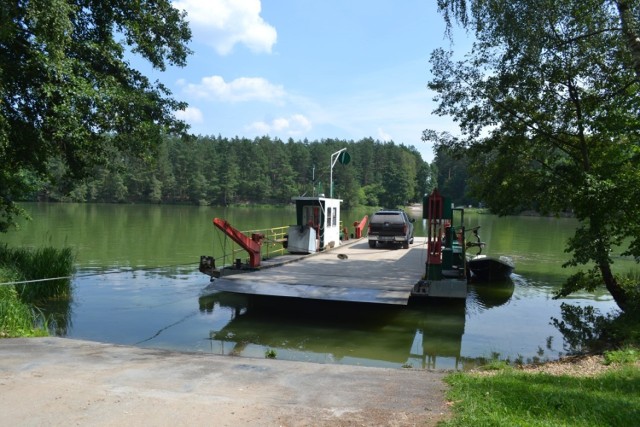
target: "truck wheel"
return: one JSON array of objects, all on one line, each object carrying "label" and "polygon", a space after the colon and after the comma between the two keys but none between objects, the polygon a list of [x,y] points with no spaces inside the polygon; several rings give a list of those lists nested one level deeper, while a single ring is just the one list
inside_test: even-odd
[{"label": "truck wheel", "polygon": [[403,249],[408,249],[409,247],[409,241],[407,240],[408,241],[404,241],[402,245]]},{"label": "truck wheel", "polygon": [[368,243],[369,243],[369,247],[371,248],[375,248],[377,242],[373,240],[369,240]]}]

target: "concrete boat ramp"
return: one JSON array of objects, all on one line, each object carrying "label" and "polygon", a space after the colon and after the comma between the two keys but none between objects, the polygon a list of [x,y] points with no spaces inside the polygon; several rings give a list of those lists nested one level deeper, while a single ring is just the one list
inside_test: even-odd
[{"label": "concrete boat ramp", "polygon": [[455,280],[440,280],[429,283],[421,280],[424,275],[427,252],[426,237],[415,237],[413,245],[408,250],[392,246],[369,248],[367,239],[352,240],[333,249],[305,256],[287,255],[264,262],[260,270],[250,271],[223,270],[224,274],[210,285],[209,289],[214,290],[254,295],[322,300],[399,305],[407,305],[411,297],[428,297],[465,298],[467,294],[467,281]]},{"label": "concrete boat ramp", "polygon": [[218,426],[340,426],[373,425],[382,426],[433,426],[449,414],[444,395],[446,387],[442,380],[444,373],[412,369],[394,369],[341,365],[330,365],[279,360],[241,358],[197,353],[185,353],[105,344],[59,338],[2,338],[0,345],[0,426],[185,426],[203,425]]}]

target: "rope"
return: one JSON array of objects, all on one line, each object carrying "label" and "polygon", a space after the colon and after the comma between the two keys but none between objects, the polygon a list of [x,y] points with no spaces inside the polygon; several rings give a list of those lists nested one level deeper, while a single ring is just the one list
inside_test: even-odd
[{"label": "rope", "polygon": [[74,275],[49,278],[26,280],[0,283],[0,286],[4,286],[26,284],[38,283],[57,280],[63,280],[75,278],[82,278],[99,276],[113,274],[117,274],[135,271],[145,271],[163,269],[174,267],[184,266],[198,264],[195,262],[188,263],[174,264],[164,266],[144,267],[134,269],[132,268],[124,270],[112,271],[105,271],[97,273],[90,273],[79,275]]},{"label": "rope", "polygon": [[20,281],[8,282],[0,283],[0,286],[11,285],[28,284],[33,283],[50,281],[57,280],[69,279],[73,277],[74,276],[65,276],[61,277],[49,278],[42,279],[30,280]]}]

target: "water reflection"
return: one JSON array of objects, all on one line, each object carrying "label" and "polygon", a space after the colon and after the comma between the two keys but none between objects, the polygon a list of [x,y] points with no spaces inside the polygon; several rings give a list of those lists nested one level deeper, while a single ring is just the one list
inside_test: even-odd
[{"label": "water reflection", "polygon": [[73,300],[70,298],[62,298],[50,300],[38,307],[41,311],[47,322],[50,333],[57,336],[66,336],[72,327],[72,312]]},{"label": "water reflection", "polygon": [[493,283],[471,284],[468,285],[468,296],[467,296],[470,306],[477,310],[486,310],[491,308],[500,306],[509,302],[514,293],[515,285],[514,281],[521,280],[520,276],[516,276],[503,281]]},{"label": "water reflection", "polygon": [[473,359],[462,355],[465,326],[470,312],[478,309],[487,310],[507,303],[513,291],[513,284],[474,286],[468,300],[437,300],[414,302],[407,307],[247,296],[225,292],[209,291],[202,276],[169,269],[165,271],[153,270],[91,272],[85,269],[75,281],[75,301],[56,301],[47,307],[55,335],[123,344],[252,357],[263,357],[267,349],[274,349],[279,359],[372,366],[425,368],[432,369],[465,369],[474,365]]},{"label": "water reflection", "polygon": [[[463,300],[436,300],[416,302],[407,307],[401,307],[267,297],[245,296],[223,292],[213,292],[199,298],[200,312],[211,314],[216,310],[225,309],[232,313],[229,322],[219,329],[210,331],[211,351],[224,355],[259,356],[269,349],[275,350],[279,358],[331,363],[363,364],[381,366],[406,366],[431,369],[465,369],[474,362],[461,357],[462,338],[465,328],[467,302]],[[486,309],[506,303],[512,295],[514,287],[511,282],[475,287],[474,294],[475,305]]]},{"label": "water reflection", "polygon": [[247,356],[252,356],[256,346],[264,349],[275,349],[279,358],[353,364],[359,361],[363,364],[394,367],[410,365],[417,368],[459,368],[461,339],[464,332],[465,316],[465,301],[452,301],[448,303],[422,304],[409,307],[399,307],[338,302],[295,300],[279,298],[247,297],[221,292],[199,298],[199,307],[202,312],[212,313],[217,309],[229,308],[233,314],[229,322],[220,329],[210,331],[211,347],[221,354]]}]

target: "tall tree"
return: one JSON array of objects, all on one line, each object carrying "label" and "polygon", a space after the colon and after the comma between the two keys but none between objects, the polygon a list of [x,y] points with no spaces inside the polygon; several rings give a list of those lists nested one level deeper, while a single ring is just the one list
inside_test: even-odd
[{"label": "tall tree", "polygon": [[565,295],[580,288],[590,289],[603,282],[620,308],[627,309],[631,292],[612,271],[611,249],[623,245],[623,255],[640,256],[640,110],[640,55],[637,48],[640,10],[640,1],[572,0],[439,0],[439,7],[450,24],[452,16],[474,31],[476,39],[472,51],[465,59],[455,62],[450,51],[436,50],[431,57],[433,79],[428,86],[437,93],[437,114],[454,116],[460,124],[461,136],[425,131],[424,138],[453,149],[464,150],[469,158],[476,194],[498,213],[508,213],[524,203],[532,204],[544,212],[573,211],[580,225],[566,248],[573,255],[566,265],[592,267],[570,277],[561,294]]},{"label": "tall tree", "polygon": [[475,204],[475,200],[468,194],[468,183],[470,182],[468,172],[469,166],[467,157],[457,158],[451,155],[446,147],[440,146],[436,149],[434,164],[436,167],[436,185],[442,193],[447,195],[455,205],[462,205]]},{"label": "tall tree", "polygon": [[[381,152],[386,162],[383,174],[384,193],[380,195],[380,202],[384,207],[391,208],[395,208],[406,204],[414,193],[415,184],[411,182],[411,168],[406,163],[406,154],[401,147],[396,146],[393,142],[385,144]],[[415,179],[415,169],[413,173]]]},{"label": "tall tree", "polygon": [[293,168],[294,178],[297,185],[296,195],[311,195],[313,192],[312,184],[313,176],[313,166],[309,150],[307,145],[300,142],[294,142],[294,140],[290,138],[287,143],[291,160],[291,164]]},{"label": "tall tree", "polygon": [[169,0],[143,0],[128,2],[109,0],[17,0],[0,2],[0,231],[5,231],[20,211],[13,201],[25,191],[28,183],[23,179],[25,173],[45,175],[47,159],[58,156],[65,162],[71,175],[82,176],[93,165],[108,162],[105,145],[143,158],[160,142],[163,134],[174,131],[183,132],[185,125],[174,118],[173,112],[186,106],[170,98],[170,93],[160,82],[152,83],[139,72],[131,67],[125,56],[126,49],[147,59],[155,68],[163,70],[167,64],[184,66],[189,50],[186,45],[191,36],[184,12],[174,9]]}]

